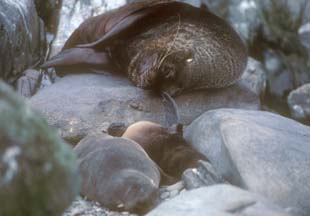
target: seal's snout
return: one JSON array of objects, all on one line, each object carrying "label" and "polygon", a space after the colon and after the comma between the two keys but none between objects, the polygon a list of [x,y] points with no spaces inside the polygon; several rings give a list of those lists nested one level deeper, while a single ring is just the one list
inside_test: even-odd
[{"label": "seal's snout", "polygon": [[173,80],[176,76],[176,67],[175,65],[170,63],[167,63],[163,65],[160,69],[160,76],[158,77],[162,77],[165,80]]}]

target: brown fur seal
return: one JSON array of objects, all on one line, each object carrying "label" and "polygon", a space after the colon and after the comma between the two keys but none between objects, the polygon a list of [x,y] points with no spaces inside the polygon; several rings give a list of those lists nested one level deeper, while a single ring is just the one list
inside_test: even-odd
[{"label": "brown fur seal", "polygon": [[[121,137],[126,138],[133,140],[143,147],[143,148],[150,157],[163,171],[165,173],[173,177],[178,181],[181,177],[182,173],[187,169],[196,167],[198,160],[207,160],[204,156],[197,152],[189,146],[183,137],[182,126],[178,125],[172,126],[168,128],[162,127],[161,125],[151,122],[145,121],[141,121],[131,125],[126,129],[124,124],[122,128],[120,125],[121,124],[112,124],[109,130],[114,132],[118,129],[121,131],[125,131]],[[117,125],[118,128],[110,129]]]},{"label": "brown fur seal", "polygon": [[160,181],[160,173],[155,163],[150,159],[142,148],[136,142],[122,138],[107,137],[103,135],[95,135],[87,137],[80,142],[74,149],[78,157],[79,168],[82,178],[81,195],[98,202],[104,206],[112,210],[124,210],[136,213],[144,213],[155,205],[158,197],[158,189]]},{"label": "brown fur seal", "polygon": [[90,18],[80,25],[66,42],[62,52],[45,63],[42,67],[54,67],[74,71],[73,66],[89,68],[98,72],[106,70],[123,71],[136,86],[149,89],[165,91],[172,95],[187,89],[216,88],[230,85],[240,77],[246,65],[247,59],[246,48],[238,35],[227,22],[211,13],[207,10],[194,7],[185,3],[168,0],[151,0],[147,1],[137,1],[126,5],[120,8],[98,16]]}]

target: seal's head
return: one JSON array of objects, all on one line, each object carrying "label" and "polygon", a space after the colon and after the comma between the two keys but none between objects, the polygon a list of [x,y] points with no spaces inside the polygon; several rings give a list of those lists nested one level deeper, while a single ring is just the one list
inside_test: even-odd
[{"label": "seal's head", "polygon": [[190,50],[177,50],[158,48],[154,48],[152,49],[142,50],[136,54],[134,58],[131,61],[128,70],[129,77],[134,84],[139,87],[146,89],[151,89],[157,91],[164,91],[172,95],[179,93],[183,89],[184,83],[184,77],[182,77],[183,71],[187,63],[191,61],[192,57]]},{"label": "seal's head", "polygon": [[118,204],[116,210],[121,211],[128,211],[137,213],[144,214],[154,207],[156,204],[158,199],[159,193],[158,187],[151,178],[143,174],[143,172],[131,169],[125,169],[118,172],[115,177],[111,176],[111,182],[113,182],[112,186],[114,189],[115,194],[114,194],[116,201]]}]

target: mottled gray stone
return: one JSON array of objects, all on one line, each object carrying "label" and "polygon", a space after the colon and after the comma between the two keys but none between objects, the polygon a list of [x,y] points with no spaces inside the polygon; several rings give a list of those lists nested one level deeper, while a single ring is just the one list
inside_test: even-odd
[{"label": "mottled gray stone", "polygon": [[310,16],[307,12],[310,8],[310,4],[305,0],[287,1],[289,0],[263,0],[259,1],[255,0],[219,0],[215,1],[211,0],[202,0],[202,2],[206,3],[211,11],[215,12],[218,15],[227,19],[235,28],[245,40],[251,44],[261,31],[262,30],[263,36],[270,40],[277,38],[281,40],[287,40],[284,37],[289,35],[293,30],[296,31],[299,27],[299,25],[310,21]]},{"label": "mottled gray stone", "polygon": [[295,119],[303,121],[308,124],[310,124],[310,83],[308,83],[298,88],[290,93],[288,97],[288,102],[290,109],[292,115]]},{"label": "mottled gray stone", "polygon": [[182,180],[184,183],[186,189],[189,190],[202,187],[205,186],[210,186],[215,184],[224,183],[225,183],[224,179],[222,177],[212,166],[209,162],[203,161],[198,161],[198,165],[197,168],[192,169],[188,169],[184,172],[182,176]]},{"label": "mottled gray stone", "polygon": [[37,15],[33,0],[21,0],[17,1],[5,0],[1,0],[0,5],[0,77],[11,84],[19,78],[24,70],[35,64],[44,56],[45,48],[45,44],[44,25]]},{"label": "mottled gray stone", "polygon": [[75,162],[75,156],[69,146],[63,142],[47,124],[45,120],[37,113],[32,111],[29,106],[6,85],[0,82],[0,183],[0,199],[1,203],[0,216],[20,216],[24,215],[39,216],[59,216],[71,203],[74,198],[78,193],[79,185],[79,178]]},{"label": "mottled gray stone", "polygon": [[298,33],[300,41],[308,51],[307,53],[308,57],[308,67],[310,67],[310,22],[307,23],[303,25],[299,28]]},{"label": "mottled gray stone", "polygon": [[266,70],[262,64],[254,59],[250,57],[249,56],[247,66],[243,74],[241,79],[245,86],[246,86],[254,92],[261,97],[263,97],[265,93],[266,87],[266,74],[267,74]]},{"label": "mottled gray stone", "polygon": [[[248,45],[249,55],[254,56],[262,61],[263,65],[267,68],[267,82],[269,89],[267,87],[268,105],[280,112],[288,112],[282,107],[286,106],[286,98],[288,93],[292,90],[310,81],[310,67],[309,48],[307,58],[307,51],[304,47],[307,35],[305,30],[306,26],[302,29],[304,33],[301,33],[300,29],[301,25],[308,23],[310,20],[310,1],[306,0],[297,0],[295,1],[283,0],[219,0],[215,1],[211,0],[203,0],[208,5],[209,9],[230,22],[235,29],[242,37]],[[299,38],[297,32],[300,31]]]},{"label": "mottled gray stone", "polygon": [[212,12],[213,12],[229,21],[235,29],[245,41],[249,44],[251,44],[257,36],[258,30],[262,25],[262,20],[261,20],[259,11],[257,9],[257,5],[255,0],[219,0],[215,1],[211,0],[203,0]]},{"label": "mottled gray stone", "polygon": [[297,88],[294,86],[299,86],[304,84],[310,81],[309,70],[306,65],[304,59],[299,57],[299,56],[294,54],[285,57],[281,52],[270,49],[264,51],[264,63],[267,70],[266,77],[267,75],[269,89],[268,90],[270,95],[281,101],[285,101],[288,94],[291,90]]},{"label": "mottled gray stone", "polygon": [[264,198],[254,194],[229,185],[213,185],[215,186],[205,187],[183,192],[178,196],[161,204],[145,216],[170,216],[174,215],[181,216],[196,216],[200,215],[207,216],[230,216],[234,215],[251,216],[289,216],[289,214],[279,207]]},{"label": "mottled gray stone", "polygon": [[36,93],[36,91],[39,85],[41,75],[39,71],[31,69],[27,69],[23,74],[23,76],[18,79],[17,84],[17,90],[19,94],[27,98],[29,98]]},{"label": "mottled gray stone", "polygon": [[256,193],[260,194],[281,206],[285,208],[290,207],[296,208],[298,213],[295,215],[301,215],[306,216],[310,214],[310,173],[308,168],[310,165],[310,128],[293,120],[271,113],[259,111],[251,111],[232,109],[221,109],[207,112],[194,121],[186,130],[184,135],[187,141],[199,152],[205,155],[216,170],[223,178],[231,183]]},{"label": "mottled gray stone", "polygon": [[[31,98],[30,102],[33,107],[41,112],[47,119],[50,124],[60,129],[61,136],[73,144],[77,142],[91,131],[102,131],[106,129],[106,125],[115,122],[122,122],[128,125],[141,120],[147,120],[162,124],[167,126],[163,104],[160,97],[149,91],[143,90],[134,86],[126,78],[113,75],[79,74],[67,76],[49,87],[44,89]],[[224,89],[218,89],[199,91],[186,93],[175,98],[179,108],[181,123],[188,124],[201,114],[208,110],[225,107],[234,108],[255,109],[259,109],[260,105],[258,96],[250,90],[241,82]]]}]

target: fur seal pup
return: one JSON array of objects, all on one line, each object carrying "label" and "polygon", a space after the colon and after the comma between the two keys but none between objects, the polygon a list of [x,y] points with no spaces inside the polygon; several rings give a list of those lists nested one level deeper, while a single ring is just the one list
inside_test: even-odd
[{"label": "fur seal pup", "polygon": [[160,181],[160,173],[155,163],[147,155],[140,145],[128,139],[121,138],[107,137],[104,135],[92,135],[83,139],[74,149],[77,154],[80,172],[82,179],[81,195],[98,202],[104,206],[112,210],[124,211],[123,210],[141,214],[146,212],[156,204],[158,196],[158,189]]},{"label": "fur seal pup", "polygon": [[62,52],[51,59],[42,66],[43,68],[54,67],[61,69],[63,73],[75,72],[73,68],[87,68],[97,72],[102,72],[108,70],[124,72],[136,86],[146,89],[165,91],[172,96],[184,90],[225,87],[232,84],[240,77],[246,65],[247,59],[246,47],[238,35],[228,23],[205,9],[198,8],[185,3],[169,0],[150,0],[148,1],[137,1],[98,16],[89,18],[76,29],[64,46]]},{"label": "fur seal pup", "polygon": [[[160,125],[152,122],[146,121],[140,121],[133,124],[126,128],[124,124],[122,128],[120,124],[111,124],[112,130],[108,128],[108,132],[111,131],[115,132],[118,128],[121,131],[125,131],[122,136],[123,138],[127,138],[132,140],[139,144],[146,152],[149,156],[163,171],[163,172],[179,181],[184,171],[189,168],[196,168],[198,160],[203,160],[207,161],[206,157],[201,154],[197,152],[189,146],[183,137],[183,130],[182,125],[174,125],[168,128],[163,127]],[[116,125],[118,127],[113,128]],[[114,133],[118,135],[120,133]]]}]

